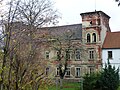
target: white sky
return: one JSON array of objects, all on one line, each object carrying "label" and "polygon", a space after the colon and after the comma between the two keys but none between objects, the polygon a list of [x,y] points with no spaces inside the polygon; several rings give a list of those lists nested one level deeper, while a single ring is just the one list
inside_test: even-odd
[{"label": "white sky", "polygon": [[114,1],[116,0],[96,0],[96,4],[95,5],[95,0],[53,0],[55,3],[55,9],[56,7],[61,14],[62,19],[60,21],[59,25],[75,24],[81,23],[81,18],[80,13],[89,12],[95,11],[95,6],[97,11],[99,11],[100,10],[104,12],[111,17],[110,20],[110,25],[111,31],[120,31],[120,6],[119,8],[117,4],[119,4]]}]

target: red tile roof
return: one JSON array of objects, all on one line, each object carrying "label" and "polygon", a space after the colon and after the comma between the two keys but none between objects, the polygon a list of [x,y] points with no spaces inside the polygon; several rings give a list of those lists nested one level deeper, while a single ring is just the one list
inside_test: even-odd
[{"label": "red tile roof", "polygon": [[107,32],[107,34],[105,40],[103,44],[103,48],[120,48],[120,32]]}]

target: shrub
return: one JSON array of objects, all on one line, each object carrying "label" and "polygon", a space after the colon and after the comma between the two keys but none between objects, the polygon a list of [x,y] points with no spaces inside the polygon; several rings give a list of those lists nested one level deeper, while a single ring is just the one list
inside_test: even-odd
[{"label": "shrub", "polygon": [[107,66],[106,64],[104,69],[103,67],[103,71],[96,74],[94,73],[90,74],[86,74],[83,78],[84,78],[83,87],[84,90],[117,90],[117,89],[119,86],[119,69],[115,69],[115,67],[112,67],[112,66],[109,62]]},{"label": "shrub", "polygon": [[96,83],[100,76],[100,73],[90,73],[92,74],[87,74],[82,78],[84,78],[83,85],[83,90],[94,90],[96,87]]},{"label": "shrub", "polygon": [[104,66],[106,67],[103,69],[103,73],[102,71],[101,74],[100,78],[97,82],[96,84],[97,88],[99,88],[101,90],[117,90],[117,89],[119,86],[119,69],[116,70],[115,67],[113,67],[109,64]]}]

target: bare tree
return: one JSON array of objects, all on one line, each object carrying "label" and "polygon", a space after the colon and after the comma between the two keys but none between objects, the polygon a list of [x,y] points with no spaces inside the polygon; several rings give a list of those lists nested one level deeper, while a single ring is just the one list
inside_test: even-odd
[{"label": "bare tree", "polygon": [[41,26],[51,24],[55,24],[59,21],[56,20],[59,18],[58,13],[55,9],[54,11],[53,4],[53,3],[49,1],[51,0],[23,0],[25,1],[21,1],[18,7],[18,12],[19,14],[17,15],[17,19],[20,21],[24,22],[25,24],[38,27],[43,27]]},{"label": "bare tree", "polygon": [[[11,0],[8,4],[8,13],[6,12],[5,11],[6,17],[3,15],[5,17],[2,17],[2,25],[5,24],[5,29],[2,29],[2,34],[1,41],[3,41],[3,59],[1,60],[2,64],[1,69],[2,67],[1,72],[0,89],[3,90],[20,90],[27,89],[23,87],[27,87],[24,85],[30,86],[34,89],[31,90],[38,90],[40,86],[38,83],[39,83],[46,78],[43,77],[45,77],[43,67],[38,67],[41,62],[37,63],[32,61],[35,60],[37,60],[36,53],[36,49],[38,45],[34,41],[33,43],[35,36],[34,38],[35,29],[36,31],[38,26],[40,26],[41,27],[46,24],[51,24],[52,22],[55,23],[55,21],[58,17],[56,13],[57,12],[52,9],[52,4],[46,0]],[[25,28],[21,28],[24,26],[14,25],[18,22],[15,21],[22,22],[25,24]],[[40,74],[39,71],[39,70],[42,70]],[[33,71],[35,71],[36,68],[37,73]],[[37,83],[36,85],[35,83],[36,81]],[[5,22],[5,23],[3,22],[4,20]],[[17,26],[17,30],[16,28]],[[24,31],[25,29],[25,33]]]},{"label": "bare tree", "polygon": [[116,0],[114,1],[118,2],[118,6],[120,6],[120,0]]},{"label": "bare tree", "polygon": [[[8,26],[5,31],[3,28],[2,33],[1,41],[4,40],[3,43],[3,54],[2,67],[1,66],[2,69],[1,74],[0,89],[2,90],[6,88],[5,86],[6,82],[5,83],[6,79],[5,81],[6,78],[6,74],[5,76],[6,73],[5,70],[6,72],[5,68],[7,68],[7,61],[10,54],[10,43],[11,31],[12,27],[11,29],[12,25],[12,23],[9,23],[14,20],[14,18],[17,8],[17,4],[18,6],[19,2],[18,0],[16,6],[13,11],[12,13],[12,5],[13,1],[11,0],[9,9],[8,14],[7,18],[8,16],[7,22],[7,26]],[[3,19],[2,22],[3,24]],[[8,81],[10,84],[9,80]],[[9,75],[8,76],[9,78]]]},{"label": "bare tree", "polygon": [[71,51],[75,52],[76,49],[79,49],[81,53],[80,56],[82,60],[85,60],[89,58],[87,56],[88,52],[87,54],[87,49],[85,47],[84,43],[82,43],[82,40],[78,39],[80,40],[75,40],[73,36],[74,36],[74,32],[73,32],[69,30],[67,31],[69,32],[64,32],[64,34],[62,35],[57,35],[50,37],[51,38],[50,40],[51,44],[50,44],[52,48],[56,51],[57,51],[57,58],[56,58],[58,62],[59,75],[60,79],[60,86],[61,90],[63,87],[63,83],[62,85],[64,77],[66,73],[66,71],[70,63],[69,64],[70,59],[70,55]]}]

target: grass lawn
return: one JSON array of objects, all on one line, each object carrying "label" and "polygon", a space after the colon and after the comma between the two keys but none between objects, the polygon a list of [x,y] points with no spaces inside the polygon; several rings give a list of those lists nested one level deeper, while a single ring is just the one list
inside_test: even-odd
[{"label": "grass lawn", "polygon": [[[61,90],[80,90],[80,83],[73,83],[75,82],[71,83],[70,82],[68,83],[63,83],[63,89]],[[47,90],[60,90],[59,84],[57,88],[55,87],[57,86],[53,86],[49,87],[49,89]],[[120,90],[120,86],[119,86],[117,90]]]},{"label": "grass lawn", "polygon": [[[80,90],[80,83],[72,83],[68,82],[70,83],[63,83],[63,89],[61,90]],[[55,87],[57,86],[53,86],[49,87],[49,90],[60,90],[59,84],[57,88]]]},{"label": "grass lawn", "polygon": [[120,86],[119,86],[117,90],[120,90]]}]

